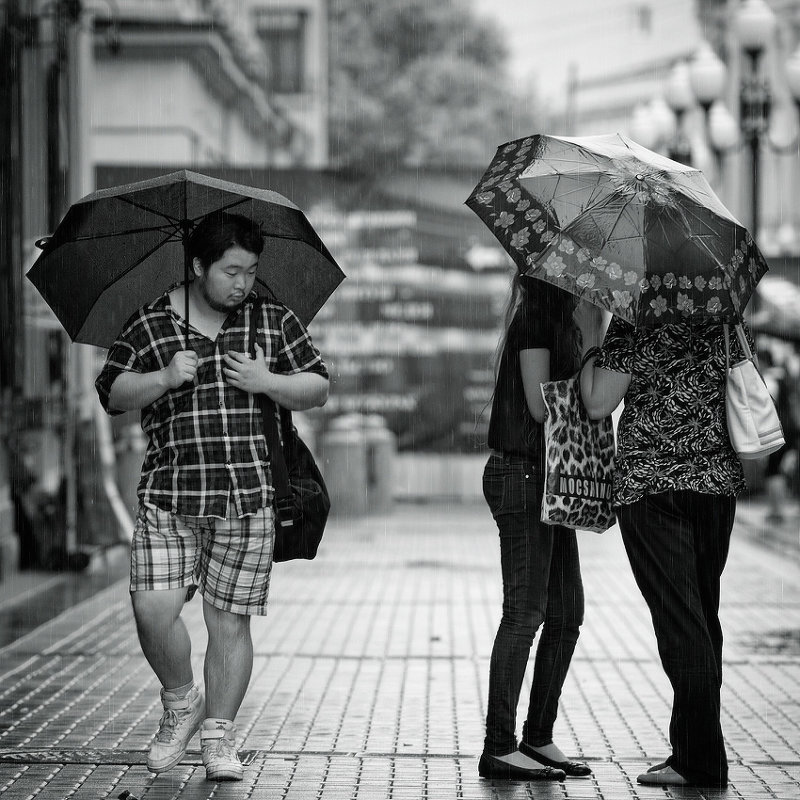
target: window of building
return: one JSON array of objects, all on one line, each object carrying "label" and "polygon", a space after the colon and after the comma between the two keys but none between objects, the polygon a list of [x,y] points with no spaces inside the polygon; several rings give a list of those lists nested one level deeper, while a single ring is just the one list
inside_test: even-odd
[{"label": "window of building", "polygon": [[651,4],[647,3],[638,3],[633,6],[635,24],[638,31],[645,34],[649,34],[652,32],[653,12]]},{"label": "window of building", "polygon": [[270,92],[286,94],[299,93],[305,91],[305,78],[304,74],[306,15],[303,11],[274,11],[264,8],[256,10],[255,23],[257,32],[264,45],[270,72],[266,78],[266,87]]}]

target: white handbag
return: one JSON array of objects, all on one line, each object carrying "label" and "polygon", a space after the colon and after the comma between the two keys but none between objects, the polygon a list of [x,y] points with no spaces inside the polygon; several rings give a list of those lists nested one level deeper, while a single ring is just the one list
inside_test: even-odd
[{"label": "white handbag", "polygon": [[726,402],[727,424],[731,444],[740,459],[756,459],[766,456],[782,447],[785,443],[782,428],[774,404],[763,379],[754,362],[751,350],[741,325],[735,326],[737,336],[745,358],[734,365],[730,365],[730,351],[729,326],[725,323],[724,328],[726,360]]}]

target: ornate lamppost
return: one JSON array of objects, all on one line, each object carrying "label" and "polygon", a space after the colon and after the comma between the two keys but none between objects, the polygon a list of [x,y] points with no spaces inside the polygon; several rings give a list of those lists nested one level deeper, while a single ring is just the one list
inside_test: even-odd
[{"label": "ornate lamppost", "polygon": [[[699,153],[693,152],[688,134],[689,112],[698,106],[702,109],[706,144],[703,150],[713,156],[712,182],[721,178],[724,155],[742,147],[746,150],[749,216],[748,226],[754,236],[760,232],[761,160],[765,143],[775,152],[796,152],[800,138],[795,133],[793,142],[771,141],[767,135],[771,117],[778,121],[777,113],[773,113],[772,89],[762,70],[764,53],[775,37],[777,22],[775,14],[765,0],[740,0],[730,20],[731,38],[742,51],[742,59],[736,59],[738,86],[735,92],[730,91],[729,69],[708,42],[703,42],[690,61],[675,63],[664,86],[663,96],[636,107],[631,118],[630,131],[632,137],[651,149],[663,147],[672,159],[685,163],[701,161]],[[800,44],[784,66],[785,84],[796,105],[795,120],[789,124],[796,131],[796,119],[800,114]],[[737,112],[733,115],[725,105],[724,97],[730,93],[738,95]],[[780,125],[773,125],[775,138]]]},{"label": "ornate lamppost", "polygon": [[690,164],[692,156],[691,146],[685,130],[685,117],[687,113],[695,104],[695,96],[692,90],[688,64],[682,61],[675,64],[669,76],[664,94],[665,101],[674,114],[676,123],[674,136],[668,148],[668,154],[671,159],[683,163]]},{"label": "ornate lamppost", "polygon": [[629,129],[629,133],[634,140],[649,149],[656,149],[660,143],[672,141],[676,130],[676,121],[674,113],[667,104],[663,97],[656,97],[646,104],[640,103],[634,108]]},{"label": "ornate lamppost", "polygon": [[687,69],[690,88],[702,110],[705,125],[706,139],[714,159],[715,172],[717,177],[721,175],[723,154],[735,148],[739,142],[739,131],[736,121],[722,100],[727,84],[727,68],[708,42],[703,42],[696,52]]},{"label": "ornate lamppost", "polygon": [[[765,0],[739,0],[729,18],[728,53],[735,47],[731,59],[736,86],[732,86],[728,67],[707,42],[703,42],[691,59],[674,65],[664,86],[663,96],[634,109],[630,129],[633,138],[652,149],[663,147],[670,157],[681,162],[698,164],[708,171],[711,181],[719,183],[723,175],[723,155],[744,150],[743,173],[747,194],[747,227],[755,237],[762,237],[760,206],[762,198],[762,158],[766,147],[776,153],[800,154],[798,119],[800,115],[800,45],[781,67],[779,84],[770,84],[769,75],[779,71],[763,69],[767,47],[779,46],[784,39],[776,35],[777,22],[776,15]],[[790,253],[798,241],[791,223],[787,219],[775,232],[775,248]],[[699,132],[692,125],[691,111],[698,107],[702,110],[703,131],[701,148],[692,153],[692,144],[700,143],[694,136],[690,139],[686,132]],[[656,115],[657,104],[671,116],[672,127],[664,124],[661,114]],[[734,100],[736,108],[733,115],[724,104],[725,97]],[[784,100],[791,94],[795,108],[787,108]],[[790,183],[781,181],[780,186],[791,192]],[[789,201],[781,207],[792,208]],[[757,305],[755,297],[750,310]]]},{"label": "ornate lamppost", "polygon": [[[772,95],[769,83],[761,74],[762,57],[775,32],[776,20],[774,13],[764,0],[744,0],[738,7],[731,20],[734,36],[744,55],[739,88],[739,125],[743,142],[748,152],[750,203],[750,231],[757,236],[760,220],[760,163],[763,140],[767,132],[772,108]],[[727,67],[706,43],[698,51],[687,67],[690,89],[703,110],[709,143],[719,165],[722,153],[738,144],[733,121],[721,101],[727,82]]]}]

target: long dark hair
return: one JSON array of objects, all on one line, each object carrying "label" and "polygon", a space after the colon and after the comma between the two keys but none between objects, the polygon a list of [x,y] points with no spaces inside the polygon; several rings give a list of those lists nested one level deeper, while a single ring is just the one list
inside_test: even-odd
[{"label": "long dark hair", "polygon": [[580,352],[577,329],[573,322],[573,316],[578,300],[574,295],[549,283],[522,275],[515,271],[503,315],[503,330],[495,351],[494,362],[495,379],[497,379],[501,360],[507,342],[509,328],[518,311],[524,305],[528,314],[546,316],[551,324],[557,331],[556,341],[561,355],[576,355]]}]

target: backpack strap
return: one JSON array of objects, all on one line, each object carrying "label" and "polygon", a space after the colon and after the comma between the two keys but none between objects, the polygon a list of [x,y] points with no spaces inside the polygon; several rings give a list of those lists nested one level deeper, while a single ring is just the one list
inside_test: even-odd
[{"label": "backpack strap", "polygon": [[[260,410],[263,434],[266,440],[271,469],[276,505],[279,512],[277,521],[282,525],[287,524],[281,519],[280,510],[287,505],[291,505],[291,499],[292,495],[287,464],[276,421],[276,405],[272,399],[264,394],[255,395],[255,401]],[[251,309],[251,314],[248,341],[248,353],[255,358],[256,333],[262,322],[263,316],[263,306],[259,298]],[[282,427],[284,424],[284,416],[281,412]],[[291,518],[287,523],[291,526]]]}]

